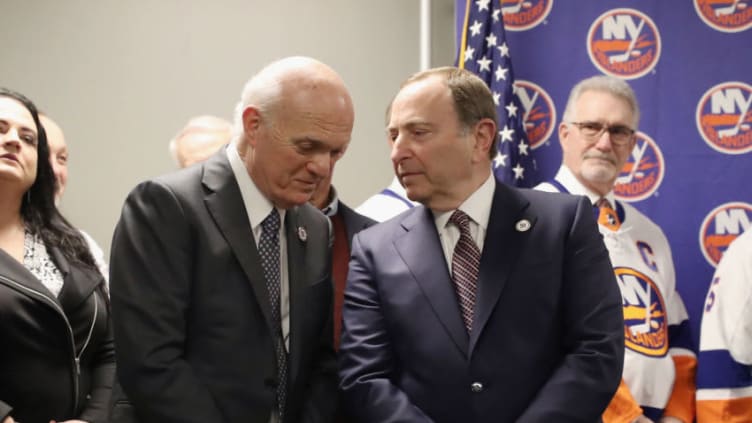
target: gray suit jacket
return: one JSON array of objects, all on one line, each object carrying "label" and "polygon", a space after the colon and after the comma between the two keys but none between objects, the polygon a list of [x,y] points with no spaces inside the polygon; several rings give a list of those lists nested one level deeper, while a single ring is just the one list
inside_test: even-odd
[{"label": "gray suit jacket", "polygon": [[[277,374],[270,306],[261,263],[236,180],[223,149],[204,163],[139,185],[128,195],[113,239],[111,259],[111,288],[119,380],[140,422],[251,422],[266,423],[276,402]],[[290,338],[286,422],[328,422],[336,407],[336,366],[331,342],[332,286],[330,275],[330,236],[328,219],[308,204],[287,210],[284,224],[286,229],[290,295]],[[128,414],[128,410],[117,410],[127,404],[115,402],[114,416]],[[308,237],[299,237],[299,228],[304,228]]]}]

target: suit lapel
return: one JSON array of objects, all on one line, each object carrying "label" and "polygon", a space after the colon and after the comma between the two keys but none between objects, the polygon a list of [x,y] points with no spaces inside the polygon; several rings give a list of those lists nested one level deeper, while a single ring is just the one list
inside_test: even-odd
[{"label": "suit lapel", "polygon": [[471,354],[500,297],[502,291],[517,261],[520,251],[524,249],[529,231],[520,231],[516,229],[516,223],[524,219],[529,220],[532,229],[536,219],[528,210],[528,201],[503,184],[497,183],[494,194],[480,265],[477,299],[469,350]]},{"label": "suit lapel", "polygon": [[[418,207],[408,214],[402,223],[403,228],[407,231],[403,235],[395,240],[395,246],[400,255],[431,305],[437,317],[441,322],[460,351],[466,356],[468,351],[468,335],[463,322],[452,283],[431,212],[426,207]],[[436,260],[427,259],[427,257],[436,257]]]},{"label": "suit lapel", "polygon": [[[285,221],[285,226],[287,249],[287,260],[289,295],[290,315],[289,346],[290,358],[288,362],[289,381],[297,380],[301,359],[300,354],[305,348],[300,345],[302,329],[302,321],[307,315],[305,310],[306,298],[297,298],[304,294],[305,289],[304,282],[306,269],[303,260],[306,256],[305,251],[306,244],[299,239],[298,228],[306,226],[300,222],[301,217],[297,207],[286,210]],[[293,303],[295,308],[293,311]]]},{"label": "suit lapel", "polygon": [[253,289],[259,306],[264,316],[270,333],[275,333],[274,329],[267,289],[261,261],[238,185],[223,148],[204,164],[203,185],[209,190],[204,199],[206,205],[219,230],[226,239]]},{"label": "suit lapel", "polygon": [[70,266],[69,262],[57,248],[49,248],[48,252],[60,271],[64,279],[64,284],[57,298],[65,311],[76,309],[83,301],[87,299],[99,284],[104,282],[103,276],[96,270],[92,269],[87,271],[77,266]]}]

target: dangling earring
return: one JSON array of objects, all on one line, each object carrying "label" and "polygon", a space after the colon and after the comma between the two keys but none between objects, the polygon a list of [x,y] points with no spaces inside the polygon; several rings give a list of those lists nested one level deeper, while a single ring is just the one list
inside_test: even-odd
[{"label": "dangling earring", "polygon": [[31,191],[29,188],[26,193],[26,199],[28,204],[30,205],[31,201]]}]

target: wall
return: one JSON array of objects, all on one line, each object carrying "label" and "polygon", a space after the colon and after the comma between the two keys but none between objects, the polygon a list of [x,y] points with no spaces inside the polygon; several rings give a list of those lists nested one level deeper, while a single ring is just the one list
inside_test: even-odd
[{"label": "wall", "polygon": [[[3,24],[0,28],[0,37],[6,44],[0,57],[0,85],[24,92],[64,128],[70,153],[69,184],[62,206],[64,214],[94,237],[106,251],[125,196],[140,181],[174,169],[166,144],[192,115],[213,114],[230,118],[244,82],[267,62],[289,55],[308,55],[320,59],[339,71],[351,89],[357,113],[351,146],[338,166],[334,181],[344,201],[354,206],[389,183],[392,176],[384,130],[384,111],[400,82],[419,68],[419,0],[281,0],[163,1],[67,0],[2,0]],[[454,56],[452,0],[433,1],[434,64],[450,64]]]}]

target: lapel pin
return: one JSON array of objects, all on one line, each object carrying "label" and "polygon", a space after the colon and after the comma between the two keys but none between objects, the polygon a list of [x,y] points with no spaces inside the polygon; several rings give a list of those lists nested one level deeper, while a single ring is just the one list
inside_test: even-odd
[{"label": "lapel pin", "polygon": [[298,227],[297,230],[297,234],[300,241],[305,242],[307,239],[307,232],[305,228],[303,227]]},{"label": "lapel pin", "polygon": [[528,231],[531,227],[531,225],[530,221],[526,219],[523,219],[518,221],[515,225],[515,229],[519,232],[524,232]]}]

